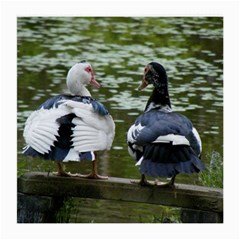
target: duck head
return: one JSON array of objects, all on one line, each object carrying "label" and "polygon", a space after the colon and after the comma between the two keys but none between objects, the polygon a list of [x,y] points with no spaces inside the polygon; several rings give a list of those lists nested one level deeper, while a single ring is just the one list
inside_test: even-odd
[{"label": "duck head", "polygon": [[144,72],[144,74],[142,82],[138,88],[140,90],[142,90],[150,84],[153,84],[156,89],[160,89],[165,87],[168,83],[167,75],[165,70],[163,66],[159,63],[155,62],[151,62],[145,67]]},{"label": "duck head", "polygon": [[68,72],[66,81],[68,88],[72,94],[76,95],[85,96],[92,96],[86,88],[87,85],[91,85],[97,87],[98,89],[101,85],[96,81],[93,70],[91,64],[84,60],[72,66],[70,70]]},{"label": "duck head", "polygon": [[145,68],[142,82],[138,88],[140,90],[142,90],[150,84],[153,84],[154,88],[154,89],[149,99],[146,107],[145,110],[146,110],[153,107],[151,106],[164,107],[171,108],[171,105],[168,90],[168,79],[167,74],[164,68],[160,63],[154,62],[150,62]]}]

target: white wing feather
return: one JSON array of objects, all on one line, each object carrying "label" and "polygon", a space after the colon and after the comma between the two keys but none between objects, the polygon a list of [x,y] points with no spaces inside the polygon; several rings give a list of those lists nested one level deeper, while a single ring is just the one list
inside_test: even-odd
[{"label": "white wing feather", "polygon": [[202,151],[202,142],[199,134],[197,130],[195,130],[197,129],[193,127],[192,131],[197,140],[198,143],[200,148],[200,154]]},{"label": "white wing feather", "polygon": [[90,104],[86,104],[79,102],[68,100],[64,104],[68,107],[70,111],[76,115],[76,118],[73,119],[73,124],[76,125],[73,129],[73,133],[72,137],[73,145],[74,149],[80,152],[94,151],[103,150],[110,150],[113,141],[115,130],[115,126],[111,116],[109,115],[102,116],[95,112]]},{"label": "white wing feather", "polygon": [[64,100],[62,104],[58,108],[44,109],[42,108],[32,113],[27,120],[24,131],[24,136],[26,143],[43,155],[49,151],[57,139],[59,126],[60,126],[56,119],[68,114],[73,113],[77,116],[71,121],[75,126],[73,129],[72,139],[74,151],[70,154],[76,155],[76,151],[79,152],[95,151],[100,150],[110,149],[112,144],[115,132],[115,125],[110,115],[102,116],[95,112],[90,104],[68,100]]},{"label": "white wing feather", "polygon": [[37,151],[42,154],[49,152],[49,151],[53,145],[54,141],[57,141],[56,137],[59,136],[58,133],[59,125],[56,121],[56,119],[60,117],[69,113],[67,107],[62,107],[64,108],[40,109],[38,110],[33,112],[29,117],[26,122],[23,135],[27,144]]},{"label": "white wing feather", "polygon": [[133,124],[129,129],[127,135],[127,141],[133,143],[137,142],[136,141],[136,139],[138,135],[144,127],[145,126],[140,125],[142,124],[140,123],[137,125]]}]

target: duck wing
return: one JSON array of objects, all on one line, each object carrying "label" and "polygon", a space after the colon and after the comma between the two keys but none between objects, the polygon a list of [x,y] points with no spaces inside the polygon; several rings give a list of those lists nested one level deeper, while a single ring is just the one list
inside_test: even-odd
[{"label": "duck wing", "polygon": [[168,112],[157,110],[152,110],[144,113],[137,118],[135,122],[128,131],[127,139],[130,145],[131,145],[137,149],[136,145],[144,147],[145,146],[152,143],[170,143],[170,142],[174,145],[187,145],[191,146],[198,156],[201,151],[201,141],[196,129],[193,127],[191,122],[188,118],[181,114],[172,112]]},{"label": "duck wing", "polygon": [[[24,137],[27,145],[24,149],[23,154],[42,157],[46,159],[59,160],[79,160],[85,153],[100,150],[110,149],[114,137],[115,127],[113,120],[104,106],[99,102],[89,97],[83,97],[67,95],[59,95],[49,99],[30,115],[26,122],[24,133]],[[89,159],[94,159],[93,153]]]},{"label": "duck wing", "polygon": [[50,151],[52,146],[54,146],[54,142],[57,141],[57,137],[59,137],[59,129],[60,125],[56,120],[63,116],[68,114],[69,113],[67,108],[53,108],[47,109],[41,108],[41,109],[34,111],[29,117],[26,122],[23,135],[28,146],[30,146],[34,149],[41,154],[45,154],[49,152]]},{"label": "duck wing", "polygon": [[110,149],[114,138],[115,130],[115,125],[112,118],[102,104],[93,99],[91,99],[88,103],[69,100],[64,101],[63,105],[67,107],[71,113],[72,113],[76,116],[71,120],[74,126],[72,129],[73,134],[72,135],[72,145],[75,150],[80,152],[95,151],[102,150],[106,150]]}]

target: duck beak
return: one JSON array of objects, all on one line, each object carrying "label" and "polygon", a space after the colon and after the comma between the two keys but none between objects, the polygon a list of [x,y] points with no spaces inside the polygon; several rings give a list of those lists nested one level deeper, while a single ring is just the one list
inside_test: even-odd
[{"label": "duck beak", "polygon": [[148,82],[144,79],[146,78],[143,78],[142,83],[139,85],[138,90],[140,91],[147,87],[148,86]]},{"label": "duck beak", "polygon": [[144,71],[144,74],[142,82],[139,86],[138,89],[140,91],[147,87],[149,83],[148,82],[146,79],[146,75],[150,69],[149,65],[147,65]]},{"label": "duck beak", "polygon": [[101,86],[96,80],[94,76],[93,76],[89,84],[97,88],[100,88]]}]

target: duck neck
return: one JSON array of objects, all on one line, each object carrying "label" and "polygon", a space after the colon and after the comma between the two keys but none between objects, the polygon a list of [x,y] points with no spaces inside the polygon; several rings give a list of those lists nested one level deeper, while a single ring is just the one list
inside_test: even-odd
[{"label": "duck neck", "polygon": [[162,85],[162,86],[157,88],[155,87],[147,103],[145,110],[146,111],[150,110],[150,109],[158,107],[163,108],[169,108],[170,111],[171,109],[171,104],[168,91],[168,86],[166,85]]},{"label": "duck neck", "polygon": [[82,87],[79,91],[77,95],[84,96],[91,96],[91,95],[88,89],[84,86],[82,86]]},{"label": "duck neck", "polygon": [[70,91],[73,95],[84,96],[91,96],[90,92],[88,90],[85,86],[81,84],[82,85],[77,84],[79,85],[69,85],[68,87]]}]

